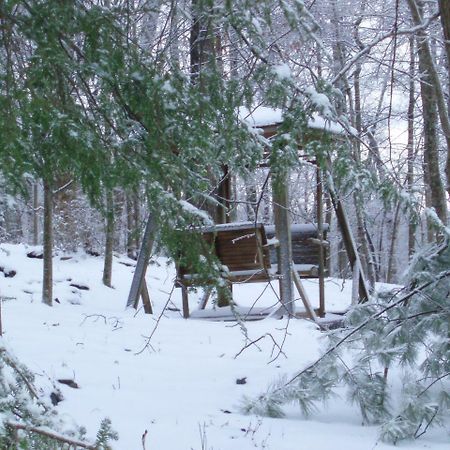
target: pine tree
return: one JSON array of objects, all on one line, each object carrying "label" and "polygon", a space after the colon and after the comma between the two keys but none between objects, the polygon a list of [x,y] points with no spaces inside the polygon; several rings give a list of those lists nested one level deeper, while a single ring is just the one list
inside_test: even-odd
[{"label": "pine tree", "polygon": [[[447,235],[446,242],[428,249],[417,256],[411,267],[407,287],[400,291],[380,296],[365,304],[353,308],[348,315],[345,330],[329,333],[330,346],[321,358],[289,379],[285,378],[276,383],[268,392],[255,399],[245,399],[243,409],[248,413],[264,414],[276,417],[283,416],[282,406],[287,403],[297,403],[305,414],[309,414],[341,386],[347,387],[348,401],[358,405],[365,424],[380,423],[380,435],[383,440],[394,443],[402,439],[419,438],[431,426],[444,424],[450,413],[450,269],[450,248]],[[399,401],[393,402],[396,385],[391,382],[391,377],[401,377],[403,387]]]}]

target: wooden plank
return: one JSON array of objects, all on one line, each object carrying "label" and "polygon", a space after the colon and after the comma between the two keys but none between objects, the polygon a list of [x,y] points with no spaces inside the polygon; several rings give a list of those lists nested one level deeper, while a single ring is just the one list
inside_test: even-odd
[{"label": "wooden plank", "polygon": [[153,312],[150,298],[146,281],[144,279],[142,284],[141,291],[141,297],[143,302],[144,312],[147,314],[153,314]]},{"label": "wooden plank", "polygon": [[188,289],[186,285],[182,284],[181,283],[182,297],[182,302],[183,316],[185,319],[189,318],[189,310],[188,293]]},{"label": "wooden plank", "polygon": [[152,212],[148,218],[140,251],[139,252],[138,258],[126,306],[137,308],[142,289],[142,286],[153,246],[154,236],[156,229],[156,222],[154,219],[154,212]]},{"label": "wooden plank", "polygon": [[294,283],[298,291],[301,298],[306,311],[311,319],[316,323],[318,322],[318,318],[311,304],[298,274],[292,266],[291,271],[293,277]]}]

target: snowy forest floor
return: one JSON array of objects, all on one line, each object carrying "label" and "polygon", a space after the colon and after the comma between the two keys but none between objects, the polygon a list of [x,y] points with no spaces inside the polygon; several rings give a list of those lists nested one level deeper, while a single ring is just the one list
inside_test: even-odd
[{"label": "snowy forest floor", "polygon": [[[94,436],[102,418],[109,417],[120,438],[112,447],[117,450],[142,450],[141,436],[147,429],[146,450],[246,450],[255,449],[288,450],[350,450],[389,449],[389,445],[378,442],[378,427],[362,427],[360,414],[341,398],[332,399],[325,408],[306,420],[294,406],[286,408],[286,419],[274,419],[239,414],[239,405],[243,396],[256,397],[282,374],[292,374],[316,358],[323,346],[322,334],[313,323],[303,320],[278,320],[271,318],[246,324],[249,340],[258,342],[244,349],[248,341],[237,323],[182,319],[180,289],[173,289],[174,269],[161,257],[148,268],[147,281],[154,308],[154,315],[124,309],[133,273],[132,261],[119,256],[114,259],[112,290],[101,284],[103,260],[83,253],[54,256],[54,298],[59,299],[51,309],[41,303],[41,282],[42,260],[26,257],[33,247],[3,244],[0,248],[0,267],[18,272],[13,278],[0,277],[4,339],[20,360],[36,374],[37,384],[45,396],[59,388],[64,398],[56,407],[66,422],[85,426],[90,437]],[[258,298],[257,307],[276,304],[274,292],[264,284],[235,287],[234,298],[239,305],[251,306]],[[329,279],[326,284],[326,305],[328,311],[344,311],[349,304],[352,283]],[[419,440],[400,443],[400,449],[418,449],[449,450],[449,427],[429,432]],[[314,282],[305,281],[313,303],[317,303],[318,291]],[[76,389],[57,382],[61,378],[74,380],[80,388]],[[195,309],[196,294],[190,294],[191,309]],[[237,379],[246,378],[246,384],[236,384]],[[89,290],[76,288],[70,285],[87,286]],[[169,309],[161,314],[170,297]]]}]

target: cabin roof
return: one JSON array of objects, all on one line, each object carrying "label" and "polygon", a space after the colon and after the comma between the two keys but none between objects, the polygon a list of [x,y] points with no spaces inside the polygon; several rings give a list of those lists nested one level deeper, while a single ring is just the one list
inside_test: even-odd
[{"label": "cabin roof", "polygon": [[[239,117],[249,125],[254,128],[259,128],[272,127],[280,124],[283,120],[283,113],[281,109],[276,109],[262,106],[258,106],[251,110],[245,107],[239,107]],[[322,130],[334,134],[343,135],[348,134],[356,136],[357,132],[353,127],[344,128],[340,123],[326,119],[315,113],[308,121],[308,128],[315,130]]]}]

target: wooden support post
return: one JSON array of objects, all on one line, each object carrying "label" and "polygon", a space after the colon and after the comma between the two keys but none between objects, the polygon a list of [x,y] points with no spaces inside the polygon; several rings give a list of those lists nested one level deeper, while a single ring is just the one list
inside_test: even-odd
[{"label": "wooden support post", "polygon": [[301,299],[304,305],[306,311],[308,315],[314,322],[318,323],[318,318],[310,302],[307,294],[301,281],[300,277],[294,268],[293,263],[291,266],[291,271],[295,285],[299,293]]},{"label": "wooden support post", "polygon": [[183,316],[185,319],[189,318],[190,313],[189,310],[188,293],[188,289],[185,285],[181,284],[182,300]]},{"label": "wooden support post", "polygon": [[[318,240],[323,241],[323,191],[321,170],[318,164],[316,169],[317,201],[317,216],[318,236]],[[322,317],[325,315],[325,296],[324,275],[325,271],[324,268],[325,264],[324,257],[324,246],[319,244],[319,312],[319,316]]]},{"label": "wooden support post", "polygon": [[[141,293],[141,297],[143,302],[144,312],[147,314],[153,314],[153,312],[150,298],[146,281],[144,279],[142,284]],[[135,309],[137,309],[137,305],[135,305]]]},{"label": "wooden support post", "polygon": [[279,313],[282,314],[287,313],[294,316],[295,306],[293,300],[293,281],[291,268],[292,258],[292,253],[291,232],[289,210],[289,191],[288,187],[289,177],[289,170],[281,170],[272,174],[274,220],[276,237],[279,243],[277,250],[278,258],[278,265],[281,305]]},{"label": "wooden support post", "polygon": [[136,308],[138,304],[140,295],[141,295],[147,267],[150,257],[153,245],[154,236],[156,228],[156,222],[153,214],[151,213],[147,222],[135,270],[126,306]]}]

